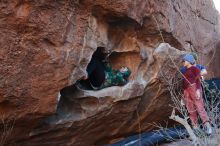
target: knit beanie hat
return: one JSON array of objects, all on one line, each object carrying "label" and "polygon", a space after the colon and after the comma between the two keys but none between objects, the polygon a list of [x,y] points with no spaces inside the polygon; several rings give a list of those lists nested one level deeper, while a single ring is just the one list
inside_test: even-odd
[{"label": "knit beanie hat", "polygon": [[195,62],[195,60],[193,56],[194,55],[188,54],[184,56],[183,59],[185,61],[190,62],[188,63],[194,64]]}]

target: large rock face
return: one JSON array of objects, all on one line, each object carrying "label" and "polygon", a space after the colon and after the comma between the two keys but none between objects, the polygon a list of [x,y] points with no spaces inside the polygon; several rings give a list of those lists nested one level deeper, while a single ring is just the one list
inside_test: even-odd
[{"label": "large rock face", "polygon": [[[183,0],[105,0],[79,0],[75,1],[49,0],[39,0],[25,1],[13,0],[9,1],[1,0],[0,5],[0,62],[0,94],[1,144],[26,146],[35,145],[71,145],[78,146],[100,144],[112,142],[127,135],[141,131],[148,131],[154,128],[151,123],[159,123],[167,120],[170,113],[169,106],[170,102],[169,95],[160,79],[161,69],[176,72],[180,55],[185,51],[189,51],[189,45],[193,46],[194,51],[198,52],[200,63],[207,65],[211,77],[220,76],[219,63],[220,50],[219,45],[219,18],[218,13],[214,8],[214,4],[209,0],[199,0],[195,1]],[[98,47],[102,47],[107,52],[111,52],[109,59],[115,68],[127,65],[132,71],[129,83],[122,87],[112,87],[97,91],[78,90],[73,84],[85,75],[87,66],[93,54]],[[62,88],[66,96],[60,97],[59,93]],[[168,66],[167,62],[169,58],[173,60]]]}]

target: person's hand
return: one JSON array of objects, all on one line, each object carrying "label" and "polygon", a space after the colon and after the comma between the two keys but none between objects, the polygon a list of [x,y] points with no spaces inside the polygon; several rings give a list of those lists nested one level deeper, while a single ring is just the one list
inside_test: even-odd
[{"label": "person's hand", "polygon": [[120,72],[126,72],[127,70],[127,68],[126,67],[122,67],[120,70]]},{"label": "person's hand", "polygon": [[204,76],[201,75],[201,78],[203,82],[204,80]]},{"label": "person's hand", "polygon": [[200,89],[199,91],[197,88],[196,93],[196,99],[200,99],[201,97]]},{"label": "person's hand", "polygon": [[181,106],[184,106],[185,104],[182,98],[181,100],[180,103],[181,101]]}]

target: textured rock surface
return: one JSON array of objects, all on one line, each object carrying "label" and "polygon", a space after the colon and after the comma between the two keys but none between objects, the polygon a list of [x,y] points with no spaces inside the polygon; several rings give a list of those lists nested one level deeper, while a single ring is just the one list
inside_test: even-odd
[{"label": "textured rock surface", "polygon": [[[194,2],[187,0],[125,0],[94,0],[63,1],[41,0],[25,1],[15,0],[8,1],[2,0],[0,4],[0,88],[0,113],[2,121],[7,124],[1,124],[1,136],[8,145],[49,145],[88,145],[112,142],[110,141],[139,131],[141,125],[141,130],[150,130],[154,127],[149,123],[166,121],[170,112],[168,107],[169,97],[158,77],[161,65],[167,65],[164,61],[171,56],[176,60],[182,52],[177,50],[187,50],[190,43],[198,53],[201,58],[200,62],[207,65],[212,77],[220,76],[219,63],[220,53],[216,46],[219,41],[219,16],[210,0],[198,0]],[[123,87],[113,87],[96,92],[88,91],[77,91],[73,90],[68,98],[59,98],[59,91],[65,87],[73,84],[82,77],[94,51],[99,47],[104,47],[106,51],[117,52],[109,57],[115,68],[125,65],[132,69],[130,83]],[[171,44],[161,44],[163,41],[157,27],[160,28],[165,42]],[[13,129],[8,135],[3,128],[9,129],[7,125]]]}]

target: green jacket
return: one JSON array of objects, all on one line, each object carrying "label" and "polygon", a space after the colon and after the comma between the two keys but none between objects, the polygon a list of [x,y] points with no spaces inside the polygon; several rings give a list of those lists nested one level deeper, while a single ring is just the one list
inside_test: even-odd
[{"label": "green jacket", "polygon": [[118,70],[111,69],[113,68],[108,64],[107,64],[105,68],[105,80],[101,87],[100,87],[101,89],[104,88],[112,86],[116,86],[125,85],[127,83],[127,79],[130,74],[130,70],[129,73],[129,75],[125,78],[123,73],[122,73]]}]

